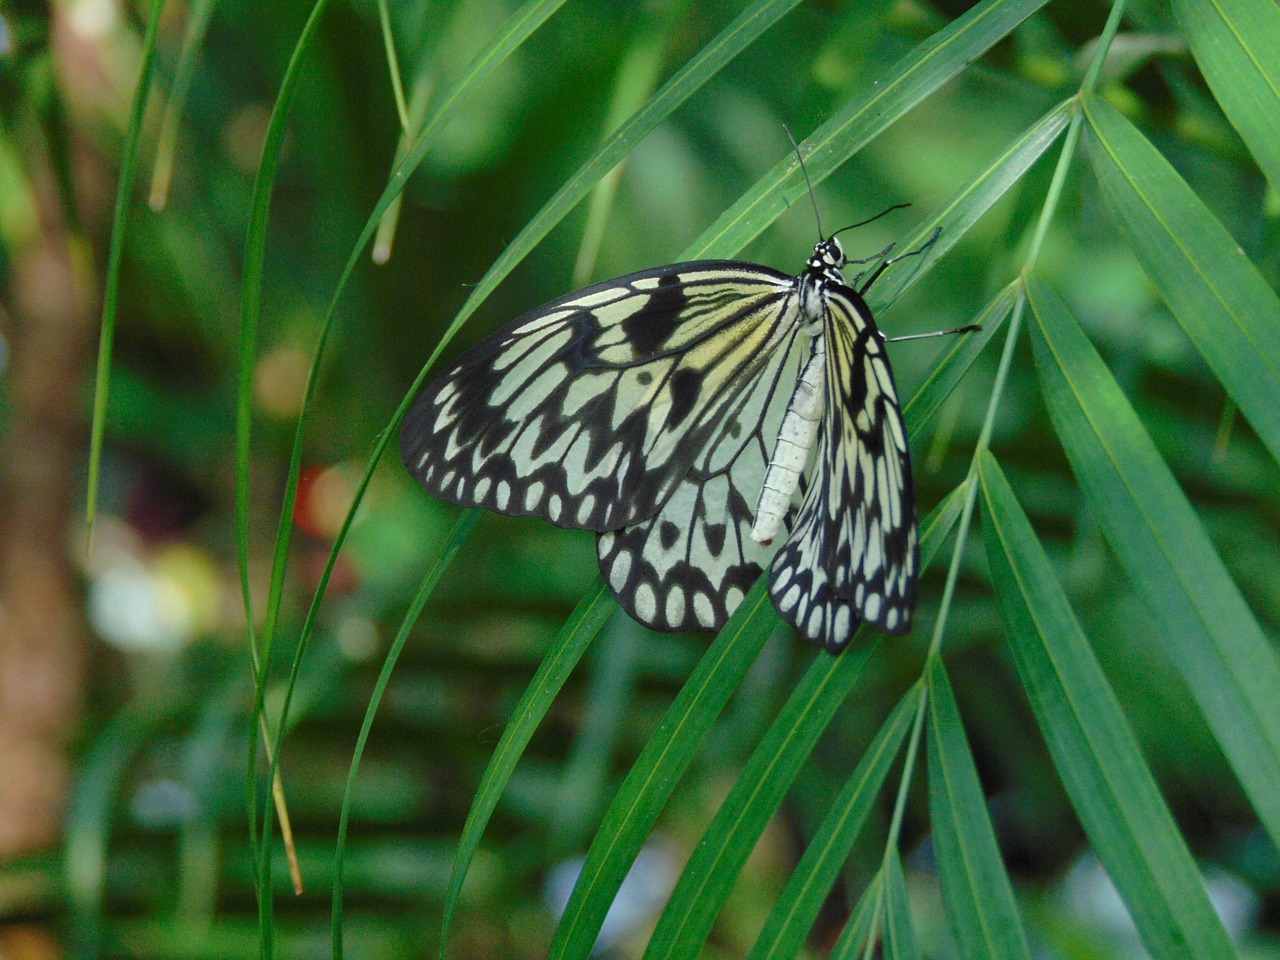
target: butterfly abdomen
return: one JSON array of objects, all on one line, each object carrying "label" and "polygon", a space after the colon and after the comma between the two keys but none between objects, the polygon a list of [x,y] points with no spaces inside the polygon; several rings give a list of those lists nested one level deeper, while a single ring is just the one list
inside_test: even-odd
[{"label": "butterfly abdomen", "polygon": [[781,527],[809,458],[822,416],[824,404],[825,339],[820,333],[812,339],[810,356],[798,380],[779,431],[758,498],[753,526],[750,535],[755,542],[764,544],[771,543]]}]

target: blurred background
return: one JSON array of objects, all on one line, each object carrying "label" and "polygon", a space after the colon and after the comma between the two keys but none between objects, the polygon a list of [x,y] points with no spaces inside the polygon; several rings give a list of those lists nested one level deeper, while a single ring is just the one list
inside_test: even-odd
[{"label": "blurred background", "polygon": [[[11,0],[0,7],[0,958],[257,956],[260,933],[244,799],[253,689],[234,542],[235,404],[247,214],[272,104],[310,5],[299,0],[167,3],[123,258],[98,515],[91,548],[84,523],[89,422],[111,216],[148,10],[121,0]],[[741,10],[737,1],[626,3],[586,0],[566,4],[470,97],[412,180],[375,265],[366,254],[341,302],[308,427],[267,708],[277,708],[304,615],[374,443],[450,321],[495,258],[616,122],[614,103],[638,103]],[[454,847],[485,764],[544,650],[596,575],[593,537],[531,520],[484,516],[419,618],[377,717],[355,792],[345,865],[347,949],[363,958],[433,956]],[[670,261],[789,150],[784,123],[801,139],[902,55],[966,8],[961,2],[806,1],[700,90],[627,159],[595,249],[584,204],[499,287],[448,349],[446,358],[520,313],[584,282]],[[302,75],[272,202],[253,400],[249,567],[261,615],[293,433],[319,325],[345,260],[395,161],[400,129],[375,0],[331,3]],[[1053,559],[1191,846],[1249,956],[1280,956],[1280,866],[1180,681],[1152,652],[1153,628],[1084,510],[1039,398],[1025,342],[997,422],[994,446]],[[615,787],[706,646],[705,637],[651,635],[618,615],[607,624],[518,766],[473,868],[452,940],[454,957],[543,957],[566,885]],[[1280,625],[1280,490],[1276,469],[1146,282],[1077,166],[1042,262],[1132,399],[1266,630]],[[280,856],[275,931],[282,956],[327,956],[336,821],[361,718],[400,618],[458,514],[415,487],[392,455],[378,470],[336,568],[299,681],[282,770],[306,891],[294,897]],[[1006,654],[979,547],[963,570],[944,649],[1006,858],[1040,956],[1141,956],[1059,785]],[[867,255],[905,234],[1078,83],[1074,53],[1101,30],[1108,8],[1088,2],[1051,5],[818,186],[817,201],[828,229],[906,201],[915,206],[846,237],[852,255]],[[1277,274],[1276,201],[1177,44],[1138,61],[1114,92],[1275,285]],[[707,956],[743,956],[826,804],[892,705],[918,674],[925,636],[886,645],[858,699],[841,711],[721,914]],[[629,957],[744,758],[815,651],[782,632],[773,638],[698,763],[664,815],[604,948]],[[879,322],[892,335],[962,326],[1011,278],[1023,225],[1038,210],[1051,168],[1044,162]],[[513,0],[402,0],[388,5],[410,105],[435,103],[515,7]],[[920,510],[929,512],[965,473],[996,363],[986,352],[915,452]],[[922,943],[929,956],[953,956],[935,883],[922,790],[913,790],[902,841]],[[813,210],[799,204],[742,253],[743,258],[798,272],[816,237]],[[881,848],[889,798],[811,937],[823,956]],[[913,395],[944,346],[928,342],[893,348],[900,391]],[[1133,3],[1133,19],[1157,38],[1173,32],[1162,4]],[[931,624],[945,570],[924,579],[920,622]],[[180,54],[193,30],[199,57]]]}]

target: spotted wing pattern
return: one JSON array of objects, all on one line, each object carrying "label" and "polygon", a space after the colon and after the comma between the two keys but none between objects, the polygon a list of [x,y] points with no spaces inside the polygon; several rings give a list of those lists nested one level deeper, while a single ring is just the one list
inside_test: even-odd
[{"label": "spotted wing pattern", "polygon": [[402,430],[402,454],[407,467],[431,493],[456,503],[516,515],[538,515],[560,526],[603,531],[618,529],[654,516],[684,479],[781,344],[794,334],[794,279],[767,268],[732,262],[704,261],[661,267],[591,286],[526,314],[470,350],[418,397]]},{"label": "spotted wing pattern", "polygon": [[835,652],[846,646],[861,620],[894,634],[907,632],[914,606],[919,559],[910,460],[905,428],[883,342],[865,303],[855,291],[833,283],[826,288],[824,334],[827,338],[825,410],[813,476],[789,536],[775,556],[770,573],[770,591],[779,612],[807,638]]},{"label": "spotted wing pattern", "polygon": [[734,403],[712,440],[654,518],[600,536],[597,549],[602,573],[622,605],[638,621],[660,630],[717,630],[725,623],[778,548],[777,543],[759,544],[750,538],[755,503],[797,374],[802,348],[794,331]]}]

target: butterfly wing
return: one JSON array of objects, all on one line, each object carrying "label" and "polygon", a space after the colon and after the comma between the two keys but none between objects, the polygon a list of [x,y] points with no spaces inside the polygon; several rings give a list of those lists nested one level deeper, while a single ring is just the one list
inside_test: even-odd
[{"label": "butterfly wing", "polygon": [[734,611],[779,546],[758,543],[750,538],[756,500],[797,375],[802,351],[795,326],[789,338],[769,355],[767,364],[741,393],[706,449],[654,518],[600,536],[598,549],[601,571],[620,604],[637,621],[659,630],[718,630]]},{"label": "butterfly wing", "polygon": [[905,427],[884,346],[866,304],[855,291],[837,284],[827,287],[825,334],[827,340],[826,403],[814,475],[790,534],[774,558],[770,579],[770,592],[781,614],[807,638],[835,652],[846,646],[862,620],[893,634],[907,632],[914,606],[919,558],[910,460]]},{"label": "butterfly wing", "polygon": [[793,334],[794,279],[763,267],[727,261],[701,261],[657,268],[588,287],[528,313],[468,351],[417,398],[402,427],[402,455],[407,468],[433,494],[456,503],[516,515],[538,515],[560,526],[603,531],[622,528],[655,515],[684,479],[781,344]]}]

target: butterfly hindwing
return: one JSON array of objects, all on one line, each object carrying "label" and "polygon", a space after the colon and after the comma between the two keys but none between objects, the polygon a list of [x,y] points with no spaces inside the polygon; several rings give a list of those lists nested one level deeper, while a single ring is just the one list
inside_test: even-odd
[{"label": "butterfly hindwing", "polygon": [[914,606],[919,559],[909,450],[896,389],[883,344],[864,300],[849,288],[834,285],[827,288],[825,334],[827,341],[825,410],[813,478],[789,536],[772,563],[770,589],[780,613],[808,638],[834,651],[846,645],[862,620],[893,634],[907,631]]},{"label": "butterfly hindwing", "polygon": [[751,540],[755,502],[796,376],[801,354],[795,329],[788,340],[771,354],[768,363],[733,405],[708,447],[654,518],[600,536],[598,549],[601,571],[621,604],[636,620],[660,630],[719,630],[761,573],[778,546]]}]

